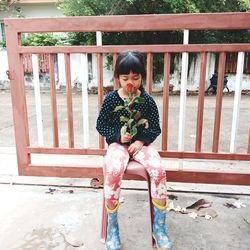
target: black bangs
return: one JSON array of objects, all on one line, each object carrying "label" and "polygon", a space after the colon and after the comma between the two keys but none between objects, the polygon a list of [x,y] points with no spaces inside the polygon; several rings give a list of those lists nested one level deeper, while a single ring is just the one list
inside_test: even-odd
[{"label": "black bangs", "polygon": [[124,74],[128,74],[131,72],[133,72],[135,74],[141,74],[143,79],[144,77],[145,79],[145,73],[146,75],[144,63],[143,56],[141,53],[133,51],[129,52],[120,53],[117,59],[115,67],[114,75],[117,79],[119,76],[120,75]]}]

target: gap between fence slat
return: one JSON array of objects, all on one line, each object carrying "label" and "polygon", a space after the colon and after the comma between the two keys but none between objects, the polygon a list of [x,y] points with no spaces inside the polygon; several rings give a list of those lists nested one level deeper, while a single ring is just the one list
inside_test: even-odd
[{"label": "gap between fence slat", "polygon": [[34,83],[35,102],[36,112],[37,129],[38,141],[38,145],[42,147],[43,145],[44,147],[43,128],[42,109],[41,104],[40,82],[39,79],[39,70],[38,55],[33,53],[32,58],[33,77]]},{"label": "gap between fence slat", "polygon": [[239,120],[240,106],[241,97],[242,85],[242,80],[244,65],[244,52],[239,52],[238,54],[237,65],[236,78],[235,85],[234,104],[233,110],[232,125],[231,135],[230,146],[230,153],[235,153],[236,149],[236,142],[238,127]]},{"label": "gap between fence slat", "polygon": [[81,54],[80,57],[80,66],[81,64],[82,68],[80,68],[80,81],[82,84],[82,107],[83,135],[83,144],[84,148],[90,147],[89,146],[89,112],[88,93],[88,63],[87,54]]}]

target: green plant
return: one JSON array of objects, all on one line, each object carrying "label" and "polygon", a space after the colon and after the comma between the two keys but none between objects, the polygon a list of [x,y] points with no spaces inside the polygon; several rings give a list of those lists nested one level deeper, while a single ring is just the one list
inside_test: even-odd
[{"label": "green plant", "polygon": [[22,45],[25,46],[50,46],[67,45],[68,43],[68,38],[64,36],[55,35],[52,33],[32,33],[22,37]]}]

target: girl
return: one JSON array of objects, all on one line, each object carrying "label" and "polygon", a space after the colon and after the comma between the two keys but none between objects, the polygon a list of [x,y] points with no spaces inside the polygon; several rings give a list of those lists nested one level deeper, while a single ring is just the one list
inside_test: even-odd
[{"label": "girl", "polygon": [[[155,102],[151,96],[145,91],[142,85],[142,81],[145,77],[146,73],[142,54],[134,51],[130,51],[119,54],[115,67],[114,76],[120,83],[121,88],[108,94],[105,99],[99,114],[96,127],[99,133],[106,138],[108,146],[107,153],[105,158],[106,172],[104,179],[104,189],[105,203],[108,215],[108,223],[106,244],[107,250],[119,250],[121,246],[119,233],[117,213],[119,205],[120,184],[129,161],[132,158],[140,163],[144,166],[150,177],[152,188],[152,193],[154,209],[153,236],[158,249],[172,249],[172,244],[165,223],[167,203],[166,198],[166,174],[159,155],[157,151],[151,144],[157,137],[161,133],[158,110]],[[137,113],[143,118],[143,122],[135,125],[136,130],[124,130],[129,122],[127,122],[132,112]],[[127,100],[131,101],[129,105]],[[132,110],[130,113],[128,107]],[[126,106],[127,108],[120,108]]]}]

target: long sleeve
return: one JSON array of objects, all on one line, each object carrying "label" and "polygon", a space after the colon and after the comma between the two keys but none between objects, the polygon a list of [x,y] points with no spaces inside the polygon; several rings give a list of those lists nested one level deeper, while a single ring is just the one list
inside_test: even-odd
[{"label": "long sleeve", "polygon": [[145,118],[148,120],[149,126],[146,130],[146,128],[144,128],[137,134],[135,139],[143,141],[145,145],[149,145],[151,143],[160,135],[161,131],[160,125],[159,122],[159,114],[157,106],[153,98],[149,96],[148,97],[147,99],[148,103],[147,116],[143,118]]},{"label": "long sleeve", "polygon": [[111,94],[110,92],[105,98],[98,117],[97,120],[96,128],[99,133],[106,138],[107,143],[109,144],[113,142],[120,142],[120,133],[119,124],[114,124],[114,122],[112,118],[112,114],[114,107],[113,100],[112,102],[113,96],[112,92]]}]

